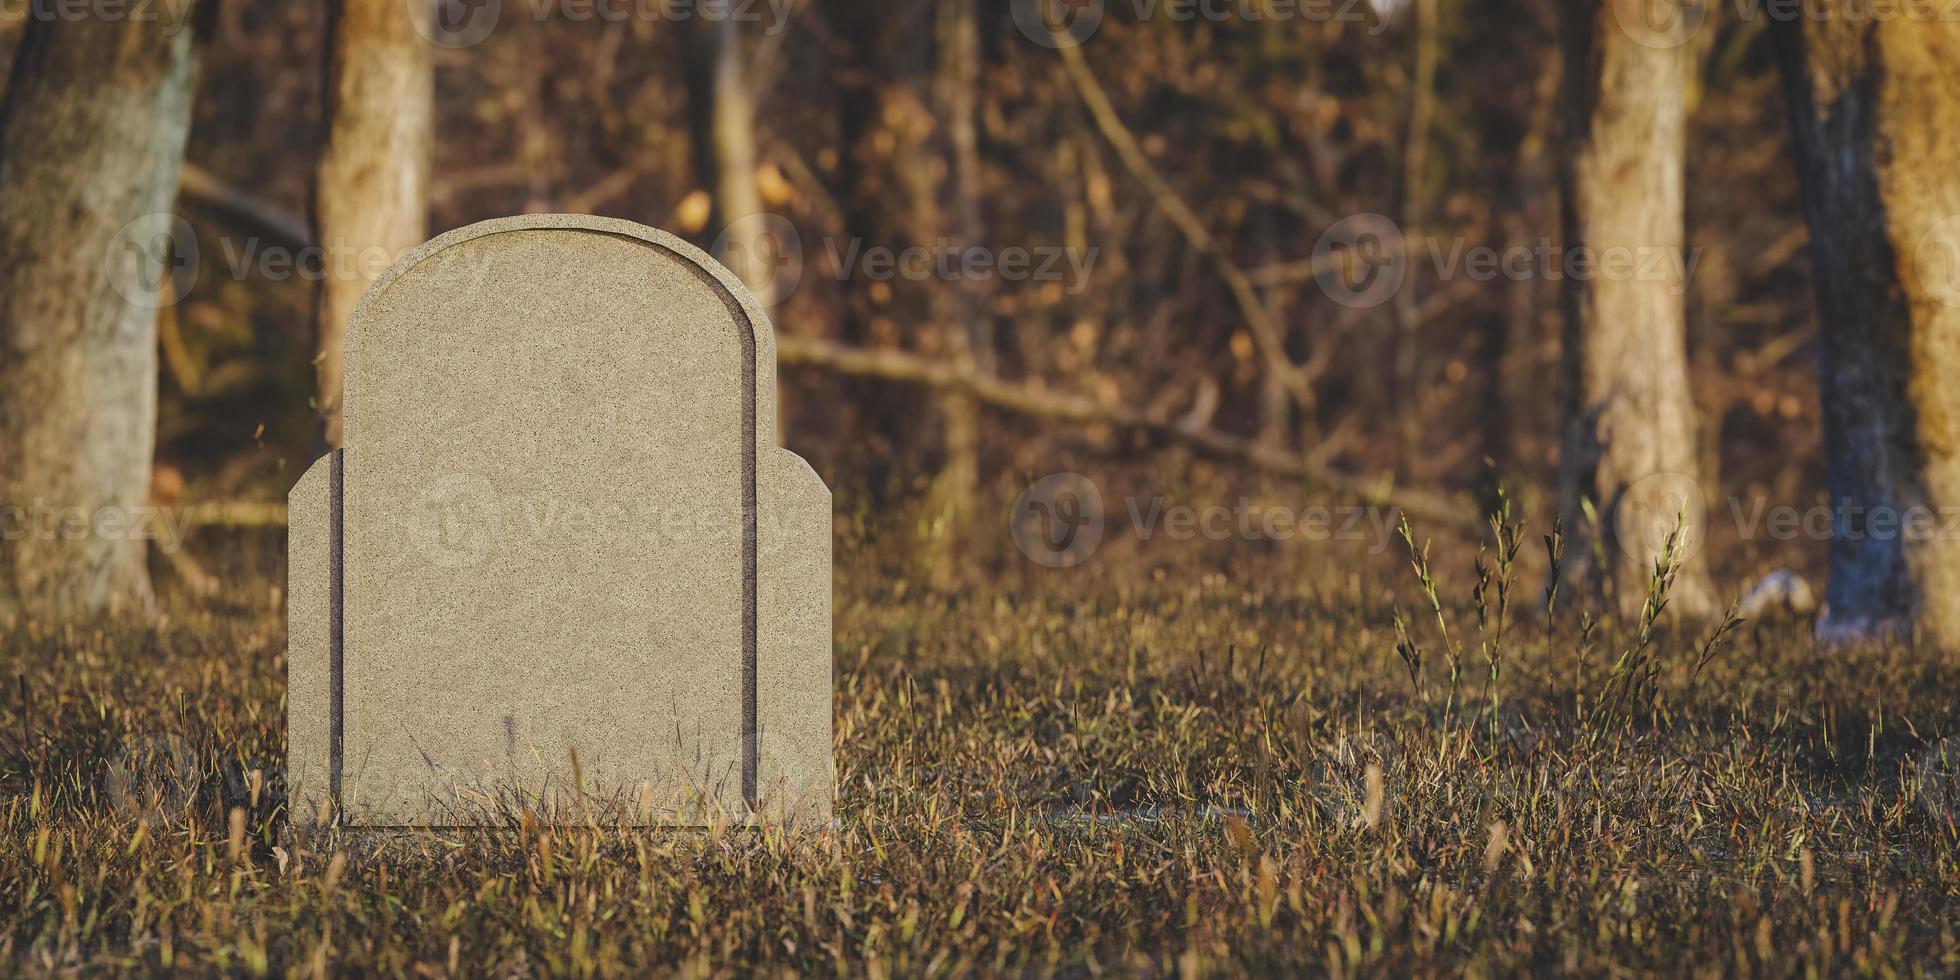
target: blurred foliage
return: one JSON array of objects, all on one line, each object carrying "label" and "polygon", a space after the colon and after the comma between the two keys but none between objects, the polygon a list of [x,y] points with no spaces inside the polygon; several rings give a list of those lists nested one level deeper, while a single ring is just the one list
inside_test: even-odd
[{"label": "blurred foliage", "polygon": [[[1556,457],[1557,282],[1439,280],[1425,258],[1408,287],[1432,312],[1417,330],[1408,384],[1393,371],[1400,332],[1389,308],[1345,310],[1286,268],[1308,257],[1322,229],[1349,213],[1419,214],[1441,249],[1557,242],[1557,20],[1551,0],[1442,5],[1434,118],[1426,169],[1403,187],[1414,35],[1406,3],[1355,21],[1231,16],[1180,20],[1170,4],[1107,3],[1102,28],[1081,50],[1147,154],[1243,269],[1274,273],[1263,294],[1285,319],[1292,354],[1320,370],[1315,411],[1286,413],[1296,441],[1326,462],[1412,484],[1475,489],[1489,457],[1510,477],[1548,486]],[[1018,32],[1007,0],[981,3],[978,196],[983,246],[1096,249],[1089,283],[995,282],[985,286],[1003,376],[1138,405],[1173,418],[1218,386],[1217,425],[1229,431],[1259,431],[1261,369],[1229,293],[1119,163],[1090,123],[1055,54]],[[793,222],[804,242],[802,286],[773,312],[778,331],[938,354],[948,336],[929,299],[948,282],[876,281],[832,267],[853,242],[899,249],[943,235],[944,126],[932,109],[935,3],[800,0],[775,34],[751,25],[745,43],[758,111],[759,184],[766,206]],[[1805,237],[1766,22],[1714,4],[1695,44],[1689,171],[1689,240],[1703,251],[1690,292],[1690,347],[1709,475],[1722,492],[1806,504],[1821,492]],[[691,162],[683,51],[692,35],[678,22],[532,17],[533,5],[511,4],[497,31],[477,47],[439,51],[432,232],[527,209],[597,211],[670,228],[706,246],[715,236]],[[194,207],[204,274],[165,329],[161,463],[193,499],[280,497],[311,450],[307,386],[312,284],[233,269],[251,234]],[[303,216],[319,130],[320,5],[225,3],[207,55],[189,158],[230,186]],[[935,470],[941,437],[928,396],[899,386],[788,369],[783,383],[787,440],[835,485],[889,500],[916,492]],[[991,418],[982,471],[1001,490],[1060,452],[1132,455],[1145,447],[1101,434]],[[1818,547],[1777,561],[1816,568]],[[19,26],[0,25],[1,54]]]}]

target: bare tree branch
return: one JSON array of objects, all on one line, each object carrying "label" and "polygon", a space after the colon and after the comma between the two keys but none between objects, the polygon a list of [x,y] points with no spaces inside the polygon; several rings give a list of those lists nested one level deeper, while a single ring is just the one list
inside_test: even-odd
[{"label": "bare tree branch", "polygon": [[1244,317],[1252,335],[1269,367],[1302,407],[1310,410],[1316,402],[1310,378],[1286,354],[1284,329],[1258,295],[1250,278],[1235,264],[1192,209],[1153,166],[1119,116],[1077,48],[1067,43],[1058,47],[1066,72],[1097,126],[1132,176],[1141,183],[1159,210],[1176,226],[1192,247],[1210,259]]},{"label": "bare tree branch", "polygon": [[998,409],[1039,418],[1071,422],[1109,424],[1145,433],[1186,446],[1207,455],[1241,462],[1274,474],[1300,477],[1358,497],[1369,504],[1398,506],[1412,516],[1460,527],[1475,527],[1479,521],[1473,506],[1455,498],[1393,488],[1389,482],[1340,472],[1306,460],[1296,454],[1262,447],[1250,440],[1213,430],[1152,418],[1132,407],[1011,383],[955,365],[896,350],[868,350],[807,338],[779,335],[777,351],[779,364],[811,367],[846,375],[964,390],[980,402]]},{"label": "bare tree branch", "polygon": [[312,236],[307,222],[299,216],[232,187],[197,165],[186,162],[181,171],[179,192],[183,200],[198,204],[243,230],[263,237],[272,243],[296,252],[311,244]]}]

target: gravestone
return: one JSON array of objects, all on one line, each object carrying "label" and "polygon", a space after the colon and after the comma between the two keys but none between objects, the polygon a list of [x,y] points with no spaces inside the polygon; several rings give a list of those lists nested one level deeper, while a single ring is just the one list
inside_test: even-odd
[{"label": "gravestone", "polygon": [[294,822],[378,828],[506,824],[526,812],[554,821],[681,826],[762,821],[824,824],[832,805],[830,492],[804,461],[776,444],[774,333],[752,295],[722,267],[680,239],[627,221],[553,214],[492,220],[443,235],[402,258],[370,289],[348,327],[342,449],[318,461],[290,492],[288,795]]}]

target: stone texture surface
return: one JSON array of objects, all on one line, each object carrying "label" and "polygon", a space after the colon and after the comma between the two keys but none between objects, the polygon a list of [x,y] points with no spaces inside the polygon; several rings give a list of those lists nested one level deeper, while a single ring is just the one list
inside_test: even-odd
[{"label": "stone texture surface", "polygon": [[295,821],[311,823],[322,817],[321,806],[329,802],[330,672],[330,619],[329,568],[331,504],[329,485],[330,458],[323,458],[306,472],[290,491],[288,503],[288,580],[286,589],[288,628],[288,721],[287,780],[290,813]]},{"label": "stone texture surface", "polygon": [[[721,267],[678,239],[628,222],[578,216],[521,216],[458,229],[409,254],[374,285],[349,327],[345,403],[340,820],[356,827],[503,823],[518,806],[558,818],[694,825],[720,818],[828,821],[831,802],[830,494],[804,461],[776,446],[773,332],[751,296]],[[292,491],[290,759],[296,809],[321,797],[331,675],[324,459]]]}]

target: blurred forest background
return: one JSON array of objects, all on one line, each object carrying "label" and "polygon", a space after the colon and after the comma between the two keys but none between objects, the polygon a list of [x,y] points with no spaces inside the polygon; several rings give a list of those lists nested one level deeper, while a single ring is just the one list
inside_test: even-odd
[{"label": "blurred forest background", "polygon": [[[1094,34],[1072,48],[1028,31],[1027,4],[994,0],[790,1],[727,20],[647,15],[660,5],[583,4],[505,0],[495,30],[465,46],[427,45],[391,1],[346,4],[337,25],[324,3],[206,3],[178,211],[196,235],[197,274],[158,315],[159,406],[152,496],[161,503],[277,503],[322,444],[315,384],[316,309],[330,322],[352,305],[305,273],[269,274],[250,250],[302,247],[341,207],[338,241],[400,249],[447,229],[514,212],[587,211],[651,223],[727,256],[729,215],[760,211],[792,228],[802,247],[792,290],[760,283],[782,343],[783,438],[839,490],[839,509],[946,575],[1015,557],[998,514],[1030,480],[1060,470],[1116,474],[1112,495],[1397,501],[1438,530],[1475,527],[1501,478],[1544,530],[1554,512],[1561,439],[1561,280],[1544,274],[1477,277],[1441,269],[1428,250],[1559,248],[1570,62],[1555,0],[1391,0],[1308,9],[1312,5],[1105,3]],[[1685,238],[1696,259],[1682,302],[1697,463],[1713,515],[1709,556],[1726,591],[1773,567],[1823,576],[1825,541],[1730,537],[1728,496],[1809,507],[1826,499],[1818,403],[1818,321],[1803,204],[1770,18],[1717,2],[1690,8],[1680,56]],[[1314,246],[1328,228],[1365,213],[1387,216],[1418,250],[1394,301],[1362,308],[1329,295]],[[1028,280],[868,275],[853,249],[949,248],[1063,250],[1062,274]],[[423,188],[387,170],[333,184],[332,113],[365,100],[378,144],[430,160]],[[421,58],[434,81],[426,118],[409,98]],[[12,59],[28,17],[0,25],[0,62]],[[998,390],[940,383],[953,376],[999,378]],[[402,15],[359,24],[362,7]],[[375,227],[406,208],[412,227]]]}]

